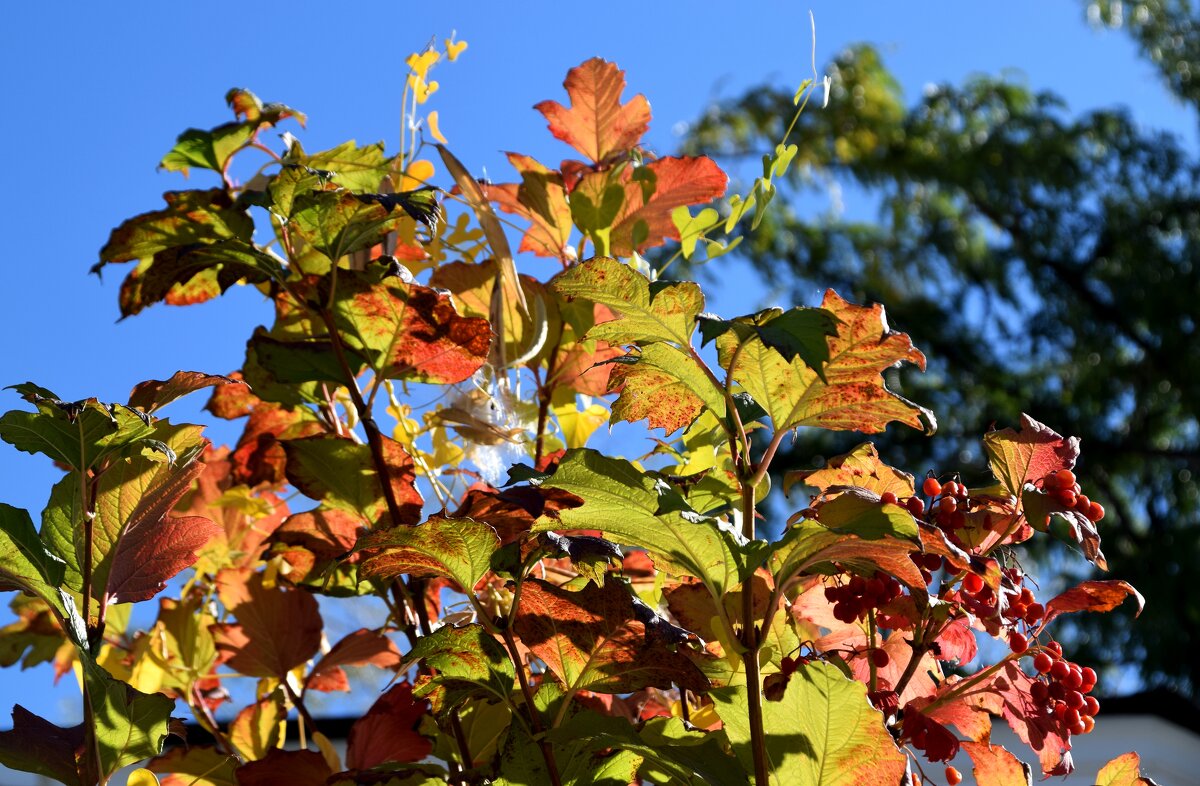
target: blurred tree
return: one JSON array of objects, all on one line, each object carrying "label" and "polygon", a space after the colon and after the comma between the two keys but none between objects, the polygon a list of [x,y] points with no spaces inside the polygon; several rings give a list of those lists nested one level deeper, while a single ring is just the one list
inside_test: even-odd
[{"label": "blurred tree", "polygon": [[[775,198],[783,202],[739,248],[770,284],[809,304],[826,285],[855,300],[885,302],[892,325],[909,333],[931,360],[928,374],[909,373],[893,387],[937,412],[941,433],[932,440],[891,431],[881,448],[897,465],[933,467],[972,464],[979,472],[968,483],[988,478],[984,459],[973,446],[990,424],[1014,425],[1022,408],[1050,426],[1082,437],[1087,459],[1077,470],[1085,492],[1108,508],[1100,529],[1113,574],[1132,581],[1148,598],[1146,613],[1134,623],[1131,613],[1080,616],[1059,632],[1079,658],[1139,668],[1148,684],[1169,684],[1195,695],[1200,676],[1195,640],[1200,627],[1200,585],[1193,572],[1200,559],[1200,335],[1200,165],[1172,136],[1143,131],[1124,110],[1070,116],[1061,100],[1005,81],[983,78],[930,90],[910,107],[874,49],[864,46],[845,52],[827,69],[833,80],[828,108],[805,112],[797,129],[798,162]],[[792,110],[793,90],[764,86],[712,108],[688,133],[688,151],[752,165],[780,138]],[[802,433],[792,449],[793,465],[806,465],[854,446]],[[838,207],[844,193],[875,209],[857,216]]]},{"label": "blurred tree", "polygon": [[1167,86],[1178,97],[1196,106],[1200,106],[1200,18],[1193,9],[1190,0],[1145,0],[1134,2],[1084,0],[1087,17],[1094,24],[1101,23],[1125,30],[1138,45],[1143,55],[1157,67]]}]

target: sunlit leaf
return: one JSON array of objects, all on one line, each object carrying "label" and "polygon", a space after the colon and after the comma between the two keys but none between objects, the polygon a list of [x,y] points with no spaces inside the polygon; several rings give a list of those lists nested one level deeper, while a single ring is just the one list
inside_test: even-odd
[{"label": "sunlit leaf", "polygon": [[962,742],[962,747],[972,760],[976,786],[1032,786],[1032,773],[1030,767],[1001,746],[990,744],[986,741],[980,742]]},{"label": "sunlit leaf", "polygon": [[282,279],[284,271],[279,259],[248,242],[236,238],[174,246],[157,252],[149,263],[138,264],[122,284],[119,300],[122,317],[135,315],[154,303],[163,302],[173,305],[189,305],[203,302],[223,293],[238,283],[256,284]]},{"label": "sunlit leaf", "polygon": [[491,557],[500,543],[496,532],[486,524],[469,519],[452,519],[434,517],[417,527],[395,527],[369,533],[359,540],[357,550],[365,553],[362,570],[365,576],[389,580],[405,575],[424,577],[440,576],[453,579],[463,591],[469,592],[489,568]]},{"label": "sunlit leaf", "polygon": [[280,722],[287,716],[282,701],[282,691],[278,690],[241,710],[230,724],[228,733],[230,741],[244,758],[251,761],[262,759],[268,752],[277,747],[280,739]]},{"label": "sunlit leaf", "polygon": [[16,589],[29,591],[50,603],[55,603],[57,587],[62,585],[66,566],[63,559],[53,553],[41,540],[27,511],[0,502],[0,590]]},{"label": "sunlit leaf", "polygon": [[508,159],[521,176],[522,182],[501,184],[479,183],[487,199],[495,202],[500,210],[528,220],[531,225],[525,232],[518,250],[543,257],[566,257],[574,226],[566,189],[561,173],[546,167],[531,157],[509,152]]},{"label": "sunlit leaf", "polygon": [[[283,442],[287,457],[287,479],[309,497],[320,500],[328,507],[356,513],[369,523],[375,523],[388,514],[383,489],[375,470],[370,447],[351,440],[330,435],[321,435]],[[391,526],[415,523],[419,519],[422,499],[415,486],[415,472],[412,459],[396,441],[384,438],[384,456],[388,460],[389,484],[400,505],[401,521],[390,522]]]},{"label": "sunlit leaf", "polygon": [[225,570],[217,578],[217,586],[223,603],[236,619],[236,623],[222,623],[211,626],[222,661],[240,673],[251,676],[286,679],[289,671],[312,657],[320,648],[322,623],[315,597],[303,590],[289,590],[282,587],[268,588],[264,586],[261,574],[249,574],[244,571]]},{"label": "sunlit leaf", "polygon": [[[763,720],[772,784],[818,786],[900,783],[905,776],[907,761],[883,726],[882,717],[866,700],[866,686],[845,676],[832,665],[820,661],[801,666],[793,675],[780,701],[763,702]],[[711,693],[735,753],[749,773],[753,771],[746,687],[718,688]]]},{"label": "sunlit leaf", "polygon": [[224,375],[215,375],[191,371],[179,371],[166,380],[152,380],[141,383],[134,387],[129,400],[129,406],[150,413],[173,401],[204,388],[228,384],[245,384]]},{"label": "sunlit leaf", "polygon": [[621,393],[612,406],[611,422],[623,420],[631,422],[646,419],[651,428],[662,428],[667,435],[691,424],[705,409],[720,419],[726,415],[726,403],[721,391],[704,372],[703,368],[695,358],[668,344],[655,342],[644,347],[640,353],[632,353],[615,364],[609,380],[609,391]]},{"label": "sunlit leaf", "polygon": [[563,84],[571,100],[571,107],[565,107],[554,101],[543,101],[535,106],[547,119],[551,133],[597,163],[636,146],[648,127],[650,119],[650,106],[645,97],[639,94],[622,105],[620,99],[625,86],[624,72],[614,64],[599,58],[593,58],[570,70]]},{"label": "sunlit leaf", "polygon": [[854,486],[866,489],[880,495],[891,491],[900,500],[914,495],[915,491],[913,475],[883,464],[873,443],[863,443],[849,452],[828,460],[825,468],[813,470],[793,470],[786,473],[784,481],[785,492],[789,492],[793,485],[800,483],[822,491],[832,486]]},{"label": "sunlit leaf", "polygon": [[470,696],[479,696],[506,701],[514,686],[515,676],[514,665],[507,652],[481,625],[471,624],[462,627],[442,626],[429,635],[421,637],[406,656],[402,669],[411,667],[413,663],[422,662],[435,671],[430,681],[417,687],[415,694],[420,697],[429,697],[439,713],[453,708]]},{"label": "sunlit leaf", "polygon": [[989,431],[983,441],[993,473],[1004,485],[1008,492],[1015,497],[1021,498],[1026,483],[1038,484],[1048,475],[1056,471],[1073,467],[1079,455],[1079,439],[1074,437],[1065,438],[1027,415],[1022,414],[1020,431],[1009,429]]},{"label": "sunlit leaf", "polygon": [[187,747],[176,747],[149,761],[146,768],[160,775],[159,781],[162,786],[236,786],[237,780],[234,771],[239,763],[237,758],[229,754],[221,753],[211,746],[192,745]]},{"label": "sunlit leaf", "polygon": [[179,135],[174,146],[161,160],[160,167],[168,171],[178,171],[188,175],[190,169],[196,167],[223,173],[231,157],[251,140],[259,124],[253,121],[226,123],[210,130],[191,128]]},{"label": "sunlit leaf", "polygon": [[1140,774],[1141,761],[1139,755],[1135,752],[1129,752],[1116,757],[1103,766],[1097,776],[1095,782],[1096,786],[1157,786],[1153,780]]},{"label": "sunlit leaf", "polygon": [[1139,616],[1145,604],[1144,598],[1131,584],[1120,580],[1089,580],[1080,583],[1056,596],[1046,603],[1044,621],[1048,623],[1061,614],[1080,611],[1099,612],[1111,611],[1121,605],[1126,598],[1133,597],[1138,605],[1134,616]]}]

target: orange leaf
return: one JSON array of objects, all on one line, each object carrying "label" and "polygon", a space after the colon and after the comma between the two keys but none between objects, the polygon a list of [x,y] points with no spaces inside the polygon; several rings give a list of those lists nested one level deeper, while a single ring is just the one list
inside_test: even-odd
[{"label": "orange leaf", "polygon": [[593,58],[570,70],[563,84],[573,104],[569,109],[554,101],[543,101],[534,107],[548,119],[551,133],[598,164],[616,153],[623,153],[635,147],[648,128],[650,117],[650,106],[645,97],[639,94],[623,105],[619,101],[626,84],[623,71],[614,64],[599,58]]},{"label": "orange leaf", "polygon": [[1079,454],[1079,440],[1075,437],[1065,438],[1026,414],[1021,415],[1021,431],[1010,429],[990,431],[984,438],[984,444],[993,472],[1013,497],[1021,497],[1025,483],[1040,484],[1041,480],[1052,472],[1073,467]]},{"label": "orange leaf", "polygon": [[343,666],[373,665],[380,668],[395,669],[401,664],[402,656],[393,642],[385,636],[377,632],[363,628],[347,635],[319,660],[306,679],[306,688],[326,692],[351,690]]},{"label": "orange leaf", "polygon": [[883,464],[874,443],[863,443],[849,452],[830,459],[824,469],[791,471],[785,474],[784,485],[785,493],[789,493],[792,486],[799,482],[822,491],[833,486],[854,486],[867,489],[879,495],[890,491],[901,499],[912,496],[915,491],[913,475]]},{"label": "orange leaf", "polygon": [[1087,580],[1051,599],[1046,605],[1044,622],[1048,623],[1061,614],[1081,611],[1104,612],[1111,611],[1121,604],[1127,597],[1133,596],[1138,604],[1135,616],[1139,616],[1144,606],[1144,598],[1133,586],[1123,580]]},{"label": "orange leaf", "polygon": [[286,679],[289,671],[314,656],[320,647],[322,623],[315,597],[305,591],[263,587],[261,574],[254,574],[244,570],[222,570],[217,577],[217,587],[222,602],[235,616],[237,623],[216,624],[211,626],[222,661],[243,675]]},{"label": "orange leaf", "polygon": [[508,153],[509,160],[522,177],[522,183],[492,184],[481,182],[480,187],[487,199],[496,203],[500,210],[524,218],[532,223],[524,234],[518,250],[543,257],[566,257],[573,225],[566,189],[561,173],[546,167],[531,157],[516,153]]},{"label": "orange leaf", "polygon": [[1032,774],[1028,765],[1018,759],[1003,747],[984,742],[964,742],[961,746],[971,758],[974,765],[974,773],[977,786],[1030,786]]}]

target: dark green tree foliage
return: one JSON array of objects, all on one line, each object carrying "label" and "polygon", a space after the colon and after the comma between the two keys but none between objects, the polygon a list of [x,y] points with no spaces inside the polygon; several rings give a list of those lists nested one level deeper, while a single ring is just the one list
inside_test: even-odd
[{"label": "dark green tree foliage", "polygon": [[[1087,454],[1080,480],[1110,511],[1101,528],[1111,569],[1158,600],[1133,627],[1131,614],[1081,616],[1073,642],[1079,657],[1142,665],[1146,679],[1195,692],[1200,682],[1193,637],[1200,628],[1200,588],[1189,574],[1200,559],[1200,365],[1197,351],[1200,278],[1200,165],[1173,136],[1144,130],[1123,110],[1073,116],[1056,96],[987,77],[931,90],[909,105],[875,50],[864,46],[846,52],[830,65],[831,99],[827,109],[803,113],[798,130],[798,164],[778,187],[787,209],[773,210],[739,248],[773,285],[803,303],[828,284],[858,301],[887,302],[891,322],[929,350],[931,374],[906,376],[896,387],[907,397],[933,404],[944,439],[928,442],[897,431],[886,434],[887,451],[915,467],[970,466],[965,482],[987,478],[985,463],[969,439],[997,420],[1000,427],[1016,422],[1023,406],[1055,422],[1076,423]],[[748,161],[744,175],[754,176],[758,158],[779,139],[793,102],[793,91],[766,85],[713,108],[690,130],[688,149],[727,162]],[[844,451],[852,445],[833,434],[804,434],[792,449],[797,462]],[[830,207],[844,188],[856,208],[843,212]]]}]

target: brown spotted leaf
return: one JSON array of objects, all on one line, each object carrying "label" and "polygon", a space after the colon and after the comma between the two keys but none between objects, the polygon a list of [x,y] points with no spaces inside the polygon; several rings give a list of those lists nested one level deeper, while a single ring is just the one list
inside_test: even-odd
[{"label": "brown spotted leaf", "polygon": [[874,444],[868,442],[858,446],[851,451],[828,460],[824,468],[813,470],[795,470],[787,472],[784,479],[785,493],[790,493],[791,487],[797,484],[813,487],[821,491],[834,486],[853,486],[863,488],[880,495],[886,492],[892,492],[900,499],[912,496],[915,490],[913,475],[884,464]]},{"label": "brown spotted leaf", "polygon": [[1144,598],[1133,586],[1123,580],[1087,580],[1051,599],[1045,606],[1045,622],[1048,623],[1061,614],[1081,611],[1106,612],[1115,609],[1128,597],[1132,596],[1138,605],[1134,616],[1139,616],[1144,606]]},{"label": "brown spotted leaf", "polygon": [[486,524],[469,519],[452,519],[434,517],[418,527],[398,527],[375,531],[360,538],[356,549],[365,554],[361,566],[362,576],[390,580],[403,575],[452,578],[465,591],[470,591],[489,569],[491,557],[500,544],[496,531]]},{"label": "brown spotted leaf", "polygon": [[318,653],[321,641],[322,622],[315,598],[306,591],[264,587],[261,575],[242,570],[224,570],[217,576],[217,586],[221,601],[236,619],[236,623],[213,624],[212,629],[222,661],[239,673],[251,676],[286,679],[288,672]]},{"label": "brown spotted leaf", "polygon": [[569,109],[554,101],[543,101],[534,107],[548,119],[551,133],[596,163],[604,161],[615,154],[626,152],[636,146],[648,128],[650,117],[650,103],[640,94],[622,104],[620,99],[626,84],[624,72],[614,64],[599,58],[592,58],[569,71],[563,85],[572,101]]},{"label": "brown spotted leaf", "polygon": [[1018,498],[1022,496],[1026,482],[1039,486],[1046,476],[1059,470],[1072,468],[1079,455],[1079,441],[1077,437],[1064,438],[1056,432],[1027,415],[1022,413],[1020,430],[1007,429],[990,431],[984,438],[984,445],[993,473],[1001,482],[1009,493]]},{"label": "brown spotted leaf", "polygon": [[687,346],[695,327],[696,318],[704,308],[704,298],[699,286],[692,282],[657,282],[652,286],[646,276],[613,258],[598,257],[572,267],[554,279],[552,287],[567,298],[580,297],[608,307],[618,314],[616,318],[593,326],[587,333],[587,338],[604,340],[612,344],[648,344],[661,341]]},{"label": "brown spotted leaf", "polygon": [[694,690],[705,690],[709,683],[685,655],[646,635],[645,624],[636,620],[632,595],[618,582],[606,582],[603,588],[590,583],[583,589],[573,592],[540,580],[531,578],[524,581],[514,627],[521,640],[568,688],[588,690],[599,693],[626,693],[649,687],[668,688],[675,684]]},{"label": "brown spotted leaf", "polygon": [[798,356],[790,361],[756,337],[748,339],[734,360],[739,339],[736,331],[726,332],[716,340],[723,368],[734,362],[733,377],[767,412],[776,431],[806,426],[871,433],[882,432],[891,421],[932,431],[936,424],[931,412],[887,389],[882,374],[888,368],[909,361],[924,370],[925,358],[906,335],[889,329],[882,305],[864,306],[853,305],[829,289],[821,305],[841,321],[836,336],[828,337],[829,359],[823,368],[824,380]]},{"label": "brown spotted leaf", "polygon": [[365,271],[342,271],[333,308],[336,323],[349,347],[367,358],[374,370],[382,377],[440,384],[451,384],[464,381],[477,371],[487,359],[493,333],[486,318],[461,316],[450,297],[431,288],[405,282],[399,275],[391,275],[379,264]]},{"label": "brown spotted leaf", "polygon": [[414,699],[411,685],[406,681],[396,684],[375,702],[368,712],[351,727],[347,741],[346,764],[350,769],[366,769],[390,762],[413,762],[421,760],[432,751],[432,743],[417,731],[420,721],[429,711],[428,701]]},{"label": "brown spotted leaf", "polygon": [[986,740],[981,742],[964,742],[961,747],[972,760],[976,786],[1032,786],[1032,773],[1030,767],[1001,746],[989,744]]},{"label": "brown spotted leaf", "polygon": [[[324,428],[309,409],[305,407],[292,408],[261,401],[253,409],[230,458],[233,478],[237,482],[252,487],[264,483],[271,485],[282,483],[285,479],[286,458],[283,441],[316,435],[324,432]],[[227,402],[228,398],[222,397],[221,402]]]},{"label": "brown spotted leaf", "polygon": [[274,532],[271,538],[272,542],[304,548],[320,559],[332,559],[339,558],[351,551],[364,525],[363,519],[344,510],[322,507],[289,516]]},{"label": "brown spotted leaf", "polygon": [[609,380],[609,392],[619,392],[619,396],[612,406],[610,422],[647,420],[651,428],[663,428],[667,436],[691,424],[706,408],[719,418],[725,417],[726,403],[721,391],[709,378],[695,358],[664,342],[646,345],[640,353],[630,353],[615,364]]}]

